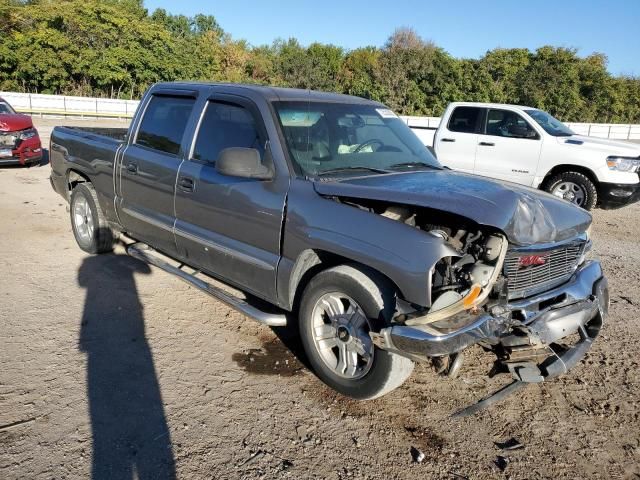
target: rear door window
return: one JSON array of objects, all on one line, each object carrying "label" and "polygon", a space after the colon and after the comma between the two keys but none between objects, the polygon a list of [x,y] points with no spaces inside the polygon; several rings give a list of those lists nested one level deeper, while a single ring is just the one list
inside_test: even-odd
[{"label": "rear door window", "polygon": [[179,151],[183,136],[195,102],[195,98],[185,97],[161,96],[154,95],[146,109],[136,137],[135,144],[170,154],[176,155]]},{"label": "rear door window", "polygon": [[461,106],[455,108],[451,116],[447,127],[449,131],[465,133],[478,133],[481,120],[482,109],[477,107],[471,107]]},{"label": "rear door window", "polygon": [[197,137],[192,156],[193,159],[208,163],[214,164],[222,150],[233,147],[253,148],[258,150],[262,156],[264,152],[264,143],[260,138],[258,127],[254,116],[248,109],[240,105],[231,103],[209,101],[198,131]]}]

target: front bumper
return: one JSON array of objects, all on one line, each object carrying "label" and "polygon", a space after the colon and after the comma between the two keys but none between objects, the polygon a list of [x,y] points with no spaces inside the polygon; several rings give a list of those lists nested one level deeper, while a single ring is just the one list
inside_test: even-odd
[{"label": "front bumper", "polygon": [[[468,321],[464,327],[445,333],[439,331],[428,325],[412,327],[398,325],[386,328],[372,335],[375,344],[383,349],[418,360],[457,353],[474,344],[480,344],[500,353],[499,362],[518,380],[528,382],[541,381],[567,371],[583,357],[598,334],[603,321],[608,313],[609,298],[607,281],[598,261],[589,261],[581,266],[565,284],[539,295],[493,307],[490,311],[474,316],[466,313]],[[558,342],[577,333],[581,338],[571,347],[558,346]]]},{"label": "front bumper", "polygon": [[599,184],[599,206],[604,209],[611,209],[620,208],[636,202],[640,200],[640,183],[632,184],[626,184],[604,183],[605,182]]},{"label": "front bumper", "polygon": [[10,157],[6,157],[0,158],[0,165],[26,165],[40,163],[42,160],[42,154],[40,154],[27,157],[14,156]]},{"label": "front bumper", "polygon": [[17,142],[13,147],[0,147],[0,150],[5,150],[11,148],[11,156],[0,156],[0,165],[25,165],[29,164],[40,163],[43,157],[43,153],[40,138],[36,136],[31,138]]}]

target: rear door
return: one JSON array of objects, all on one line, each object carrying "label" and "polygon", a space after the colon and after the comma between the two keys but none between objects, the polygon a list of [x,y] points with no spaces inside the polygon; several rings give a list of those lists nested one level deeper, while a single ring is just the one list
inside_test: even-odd
[{"label": "rear door", "polygon": [[529,186],[533,183],[540,156],[542,143],[540,134],[516,111],[505,109],[488,109],[486,117],[486,122],[483,128],[482,134],[478,135],[478,146],[476,154],[475,173],[479,175],[506,180]]},{"label": "rear door", "polygon": [[215,164],[221,150],[232,147],[254,148],[258,150],[264,163],[273,169],[265,126],[257,106],[250,100],[237,95],[217,94],[209,99],[197,128],[189,157],[182,165],[178,174],[175,204],[177,218],[175,232],[179,254],[185,261],[263,298],[275,298],[276,269],[280,258],[280,237],[289,178],[288,172],[275,172],[274,179],[262,180],[226,176],[217,172]]},{"label": "rear door", "polygon": [[434,146],[438,160],[442,164],[453,169],[473,174],[479,132],[482,122],[483,108],[471,106],[455,106],[447,123],[439,127]]},{"label": "rear door", "polygon": [[174,196],[177,172],[183,157],[183,138],[192,114],[196,95],[194,91],[160,91],[154,93],[148,100],[134,136],[122,154],[122,158],[118,165],[119,185],[117,203],[120,220],[127,231],[137,238],[168,254],[175,253],[176,248],[173,230],[175,220],[174,207]]}]

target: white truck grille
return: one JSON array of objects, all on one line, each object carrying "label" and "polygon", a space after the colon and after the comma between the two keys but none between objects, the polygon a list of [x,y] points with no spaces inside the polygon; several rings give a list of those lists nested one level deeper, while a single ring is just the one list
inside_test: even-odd
[{"label": "white truck grille", "polygon": [[504,266],[504,274],[508,278],[509,298],[520,298],[535,294],[554,287],[569,279],[577,267],[584,248],[584,241],[567,244],[561,247],[538,251],[528,250],[513,250],[507,253]]}]

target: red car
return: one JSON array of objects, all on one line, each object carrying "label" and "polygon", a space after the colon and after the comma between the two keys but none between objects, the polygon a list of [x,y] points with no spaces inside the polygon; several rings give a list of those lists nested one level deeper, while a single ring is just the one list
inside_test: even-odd
[{"label": "red car", "polygon": [[42,152],[41,141],[38,133],[34,126],[30,116],[16,113],[14,109],[5,100],[0,97],[0,165],[13,164],[18,164],[25,165],[39,163],[42,158]]}]

